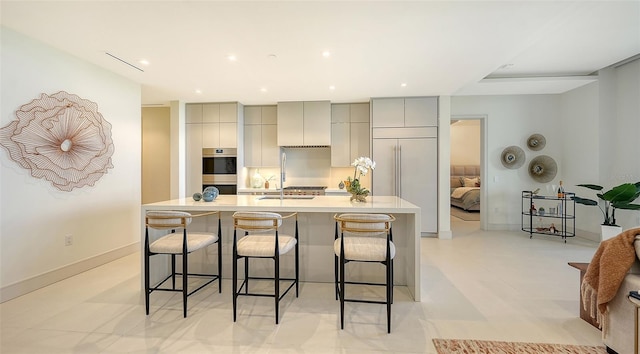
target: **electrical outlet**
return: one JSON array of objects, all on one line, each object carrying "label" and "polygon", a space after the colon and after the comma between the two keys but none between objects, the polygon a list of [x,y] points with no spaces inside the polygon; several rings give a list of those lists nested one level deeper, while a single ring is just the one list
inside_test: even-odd
[{"label": "electrical outlet", "polygon": [[73,236],[70,234],[66,235],[65,236],[65,246],[71,246],[73,243]]}]

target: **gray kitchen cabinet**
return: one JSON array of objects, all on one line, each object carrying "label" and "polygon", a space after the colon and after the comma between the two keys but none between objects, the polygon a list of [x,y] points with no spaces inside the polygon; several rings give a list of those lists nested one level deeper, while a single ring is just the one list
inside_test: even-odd
[{"label": "gray kitchen cabinet", "polygon": [[350,125],[350,139],[351,163],[356,157],[366,156],[370,156],[370,127],[369,122],[364,123],[358,122],[351,122]]},{"label": "gray kitchen cabinet", "polygon": [[369,156],[370,144],[369,113],[369,103],[355,103],[351,104],[332,104],[332,111],[331,138],[331,167],[349,167],[355,158],[362,156]]},{"label": "gray kitchen cabinet", "polygon": [[405,127],[428,126],[438,126],[438,104],[437,97],[413,97],[411,98],[405,98]]},{"label": "gray kitchen cabinet", "polygon": [[207,104],[202,104],[203,117],[202,119],[203,123],[219,123],[220,121],[220,105],[217,103],[205,103]]},{"label": "gray kitchen cabinet", "polygon": [[269,167],[269,166],[274,167],[279,166],[280,162],[279,158],[280,154],[280,148],[277,143],[277,124],[263,124],[261,133],[262,145],[262,166]]},{"label": "gray kitchen cabinet", "polygon": [[232,102],[230,103],[189,103],[185,105],[186,137],[186,189],[187,197],[202,190],[202,148],[237,148],[238,140],[238,125],[243,123],[243,106],[238,103]]},{"label": "gray kitchen cabinet", "polygon": [[186,195],[190,196],[197,192],[202,192],[202,124],[194,123],[187,123],[185,132],[186,140]]},{"label": "gray kitchen cabinet", "polygon": [[380,98],[372,100],[372,127],[404,127],[404,98]]},{"label": "gray kitchen cabinet", "polygon": [[437,138],[386,138],[384,139],[373,139],[373,159],[376,163],[376,168],[372,173],[372,195],[394,195],[405,199],[421,208],[421,233],[437,233],[437,227]]},{"label": "gray kitchen cabinet", "polygon": [[311,101],[307,102],[279,102],[277,108],[277,141],[279,146],[323,146],[330,145],[331,141],[331,105],[329,101]]},{"label": "gray kitchen cabinet", "polygon": [[203,105],[201,104],[187,104],[185,108],[186,114],[185,112],[186,123],[202,123],[203,117]]},{"label": "gray kitchen cabinet", "polygon": [[385,98],[372,100],[372,158],[376,163],[376,168],[372,173],[372,195],[394,195],[407,200],[421,208],[421,233],[436,233],[438,229],[437,221],[438,159],[437,97],[412,97],[410,98]]},{"label": "gray kitchen cabinet", "polygon": [[245,166],[250,167],[260,167],[279,166],[279,148],[277,144],[276,114],[277,110],[276,106],[246,106],[245,111],[244,139]]},{"label": "gray kitchen cabinet", "polygon": [[237,103],[202,103],[203,141],[203,148],[237,148],[238,144],[238,130],[237,130],[239,106],[242,106]]},{"label": "gray kitchen cabinet", "polygon": [[374,128],[379,127],[412,127],[437,126],[438,104],[437,97],[411,97],[407,98],[377,98],[372,100],[372,125]]}]

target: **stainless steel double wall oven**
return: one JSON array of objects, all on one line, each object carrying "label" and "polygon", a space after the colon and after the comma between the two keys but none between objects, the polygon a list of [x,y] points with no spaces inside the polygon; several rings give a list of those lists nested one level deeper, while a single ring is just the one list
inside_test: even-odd
[{"label": "stainless steel double wall oven", "polygon": [[237,149],[233,148],[204,148],[202,152],[202,179],[203,189],[210,186],[217,187],[221,194],[237,194]]}]

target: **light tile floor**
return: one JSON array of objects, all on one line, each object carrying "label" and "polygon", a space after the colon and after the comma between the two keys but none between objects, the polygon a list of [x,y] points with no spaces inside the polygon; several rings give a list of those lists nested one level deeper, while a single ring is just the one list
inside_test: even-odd
[{"label": "light tile floor", "polygon": [[560,238],[536,236],[531,240],[525,232],[480,231],[477,222],[468,222],[452,217],[453,240],[423,238],[421,246],[423,302],[412,302],[405,287],[395,287],[392,334],[386,334],[384,305],[348,303],[345,330],[339,330],[339,303],[335,301],[332,284],[302,283],[299,299],[289,294],[282,304],[280,325],[274,325],[273,302],[268,298],[240,298],[238,322],[232,323],[230,280],[223,281],[223,293],[218,295],[216,286],[210,287],[191,297],[188,318],[182,319],[180,294],[153,293],[151,314],[145,317],[140,285],[139,254],[134,254],[7,302],[0,305],[1,333],[0,353],[359,353],[435,353],[431,340],[435,338],[458,338],[593,345],[602,345],[600,332],[579,318],[579,272],[566,264],[571,261],[589,262],[598,245],[575,237],[564,244]]}]

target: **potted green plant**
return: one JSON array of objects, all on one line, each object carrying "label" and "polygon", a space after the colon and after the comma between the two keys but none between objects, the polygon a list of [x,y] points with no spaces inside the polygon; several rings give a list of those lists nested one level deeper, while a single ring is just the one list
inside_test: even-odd
[{"label": "potted green plant", "polygon": [[[640,182],[634,183],[624,183],[613,188],[603,193],[595,193],[602,203],[591,199],[574,196],[571,198],[577,203],[589,206],[598,206],[603,214],[604,219],[602,224],[603,228],[603,240],[606,239],[604,230],[608,227],[613,227],[616,229],[609,232],[610,236],[614,236],[621,232],[622,228],[616,224],[615,213],[616,209],[636,210],[640,210],[640,204],[632,204],[640,195]],[[596,191],[602,191],[604,187],[592,184],[580,184],[576,186],[587,188]]]}]

